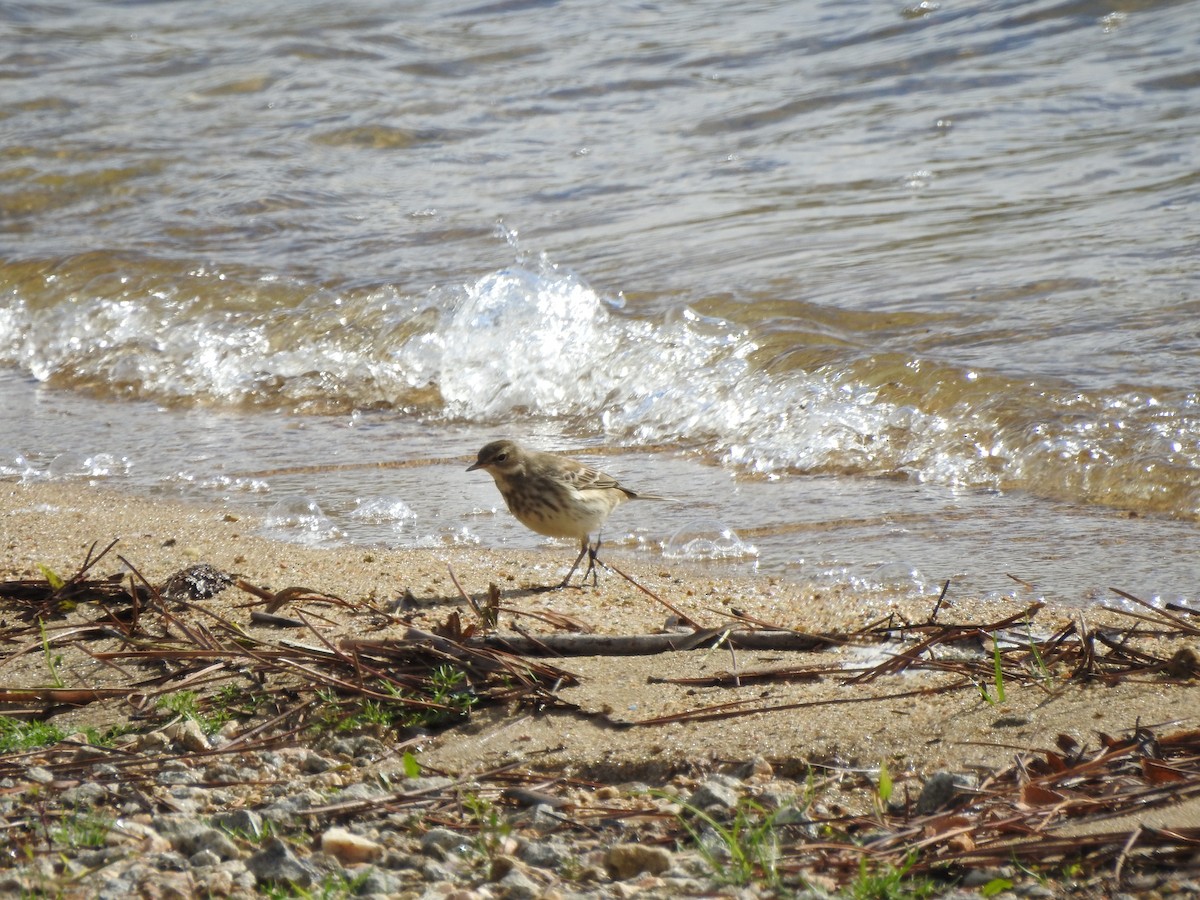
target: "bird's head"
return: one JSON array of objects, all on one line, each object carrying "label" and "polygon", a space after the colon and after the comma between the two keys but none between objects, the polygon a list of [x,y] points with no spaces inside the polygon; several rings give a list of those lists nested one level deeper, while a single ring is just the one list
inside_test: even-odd
[{"label": "bird's head", "polygon": [[489,471],[494,476],[506,476],[517,472],[523,465],[523,451],[517,444],[508,440],[499,440],[486,445],[479,451],[476,462],[469,466],[467,472],[482,469]]}]

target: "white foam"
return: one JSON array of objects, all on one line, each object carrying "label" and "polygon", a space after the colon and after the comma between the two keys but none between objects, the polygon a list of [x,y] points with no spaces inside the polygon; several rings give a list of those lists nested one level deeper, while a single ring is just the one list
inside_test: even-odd
[{"label": "white foam", "polygon": [[[759,347],[754,334],[741,325],[676,306],[659,321],[631,317],[620,298],[600,295],[576,274],[544,257],[519,256],[517,262],[460,287],[434,289],[427,297],[404,296],[391,287],[345,298],[303,286],[222,283],[235,295],[217,305],[184,295],[181,284],[128,280],[114,297],[78,297],[32,310],[18,298],[0,312],[0,359],[60,383],[110,387],[120,395],[323,412],[390,405],[435,421],[506,422],[546,417],[602,434],[611,443],[701,445],[734,468],[764,475],[797,472],[905,475],[917,481],[973,488],[1008,489],[1200,516],[1200,394],[1165,401],[1146,391],[1013,397],[983,385],[978,371],[947,367],[921,400],[862,381],[892,370],[899,383],[926,364],[915,358],[766,371],[751,361]],[[289,290],[285,305],[266,291]]]}]

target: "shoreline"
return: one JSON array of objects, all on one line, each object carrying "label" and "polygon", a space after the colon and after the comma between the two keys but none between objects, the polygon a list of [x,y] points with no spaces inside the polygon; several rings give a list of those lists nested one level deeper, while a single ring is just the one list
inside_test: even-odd
[{"label": "shoreline", "polygon": [[[1119,676],[1111,662],[1118,639],[1094,640],[1095,674],[1082,678],[1074,663],[1049,661],[1040,672],[1026,658],[990,685],[986,676],[1001,633],[1051,646],[1053,634],[1119,635],[1143,620],[1113,611],[948,598],[936,608],[930,598],[891,598],[817,589],[775,578],[728,578],[661,560],[613,559],[644,591],[609,571],[597,587],[538,593],[530,589],[561,578],[570,554],[452,547],[420,551],[353,547],[312,549],[254,536],[255,522],[220,509],[129,496],[80,485],[6,485],[1,488],[3,553],[0,581],[71,576],[90,552],[120,541],[88,574],[94,579],[119,574],[157,585],[198,563],[235,575],[246,585],[191,604],[204,616],[272,646],[348,647],[355,641],[403,642],[409,629],[472,628],[481,624],[457,585],[482,602],[493,583],[499,588],[500,633],[632,635],[660,633],[673,607],[704,628],[727,629],[767,624],[823,637],[823,648],[801,651],[712,647],[637,656],[577,656],[539,659],[569,676],[531,707],[519,700],[484,705],[456,726],[400,738],[384,729],[372,738],[385,762],[412,753],[422,769],[461,783],[487,784],[499,772],[519,771],[549,783],[610,785],[613,797],[631,803],[647,785],[700,788],[715,778],[732,778],[749,797],[794,795],[822,771],[820,806],[835,817],[871,815],[873,787],[886,771],[898,795],[914,800],[935,777],[951,775],[981,784],[1012,768],[1015,757],[1051,758],[1069,744],[1081,754],[1102,752],[1105,741],[1145,732],[1164,737],[1200,729],[1200,639],[1184,630],[1143,627],[1130,648],[1180,664]],[[131,690],[126,674],[58,643],[64,684]],[[1189,800],[1114,820],[1129,830],[1200,828],[1200,797],[1187,780]],[[50,647],[28,644],[0,670],[7,690],[45,686]],[[62,723],[77,731],[136,715],[133,696],[60,713]],[[266,605],[252,591],[278,592],[301,586],[311,593],[274,611],[308,626],[288,633],[251,617]],[[935,631],[950,639],[913,656],[913,648]],[[44,627],[52,642],[78,625],[55,622]],[[340,780],[372,778],[381,763],[372,763]]]},{"label": "shoreline", "polygon": [[[494,582],[502,596],[501,632],[517,623],[522,630],[549,631],[538,615],[565,617],[580,631],[614,635],[659,633],[676,608],[705,628],[733,627],[733,610],[756,621],[811,634],[848,633],[882,619],[921,623],[935,606],[932,598],[892,597],[819,589],[775,577],[722,578],[711,570],[660,560],[618,558],[621,569],[662,600],[661,604],[609,570],[598,587],[536,593],[531,589],[558,581],[570,553],[450,547],[431,550],[393,550],[360,547],[310,548],[255,536],[255,521],[220,509],[142,498],[79,485],[7,485],[3,486],[3,557],[0,580],[41,577],[41,565],[63,576],[77,569],[93,546],[98,551],[117,539],[111,555],[93,574],[127,571],[118,556],[132,564],[140,577],[155,585],[190,565],[205,563],[273,591],[299,586],[330,595],[388,606],[408,595],[417,605],[408,618],[415,627],[432,629],[456,610],[466,619],[472,614],[454,582],[481,599]],[[598,733],[579,743],[580,760],[569,749],[553,762],[597,767],[604,761],[663,764],[662,748],[674,748],[676,763],[697,755],[745,759],[776,747],[776,753],[870,765],[887,758],[951,765],[1001,765],[1011,754],[1007,746],[1052,746],[1058,733],[1074,729],[1080,741],[1097,729],[1120,731],[1141,722],[1169,722],[1189,708],[1198,712],[1179,724],[1200,727],[1200,685],[1177,688],[1195,699],[1193,705],[1138,684],[1110,687],[1104,700],[1083,689],[1051,700],[1042,692],[1013,685],[1004,708],[991,707],[977,696],[928,703],[913,697],[877,714],[856,703],[850,712],[822,710],[814,730],[792,725],[801,713],[788,714],[788,724],[754,732],[754,741],[738,742],[735,727],[683,728],[646,760],[621,750],[622,742]],[[712,650],[641,657],[601,657],[565,660],[596,688],[577,687],[585,705],[636,710],[635,720],[701,705],[695,698],[724,691],[661,690],[653,700],[642,681],[651,677],[695,675],[778,664],[781,653]],[[1128,628],[1132,618],[1098,608],[1045,605],[1032,620],[1046,634],[1078,620],[1094,628]],[[939,621],[952,623],[992,622],[1016,613],[1029,604],[950,598],[939,608]],[[806,662],[842,665],[888,651],[854,647],[849,661],[839,652],[796,655]],[[779,703],[838,694],[833,682],[826,691],[775,684]],[[551,726],[541,740],[527,735],[525,743],[553,745],[561,735]],[[993,722],[1016,717],[1025,724],[994,727]],[[214,607],[234,616],[217,597]]]}]

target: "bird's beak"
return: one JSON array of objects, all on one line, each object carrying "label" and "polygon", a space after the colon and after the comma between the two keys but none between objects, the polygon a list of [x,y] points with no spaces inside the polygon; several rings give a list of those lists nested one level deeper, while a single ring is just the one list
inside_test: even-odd
[{"label": "bird's beak", "polygon": [[469,466],[466,471],[470,472],[481,468],[485,465],[477,460],[476,462]]}]

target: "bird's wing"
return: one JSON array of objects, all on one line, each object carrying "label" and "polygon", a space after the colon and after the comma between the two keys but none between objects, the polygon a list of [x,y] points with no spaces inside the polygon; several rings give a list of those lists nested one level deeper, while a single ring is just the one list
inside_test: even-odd
[{"label": "bird's wing", "polygon": [[591,467],[581,465],[577,468],[573,468],[564,473],[564,479],[580,490],[595,490],[616,488],[621,489],[618,481],[610,476]]}]

